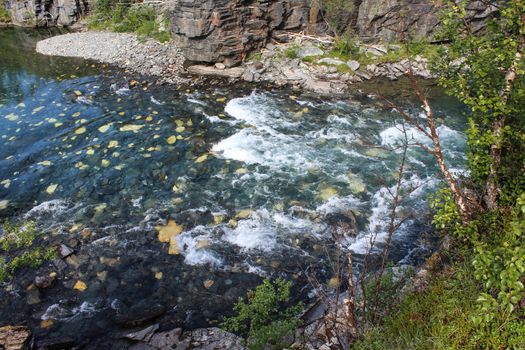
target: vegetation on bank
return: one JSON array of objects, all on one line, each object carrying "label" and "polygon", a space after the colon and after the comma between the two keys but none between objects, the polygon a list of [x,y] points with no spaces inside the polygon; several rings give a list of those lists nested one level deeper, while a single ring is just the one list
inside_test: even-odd
[{"label": "vegetation on bank", "polygon": [[[488,21],[484,32],[476,32],[467,19],[465,4],[449,0],[445,1],[439,39],[448,43],[446,47],[433,48],[409,45],[406,54],[429,50],[433,56],[434,70],[442,87],[469,107],[467,137],[467,155],[469,175],[459,178],[452,175],[442,154],[434,112],[424,93],[413,78],[414,90],[423,106],[426,117],[424,121],[416,120],[401,108],[391,104],[407,124],[417,128],[433,142],[431,147],[420,144],[435,157],[445,181],[433,205],[435,212],[433,223],[446,239],[452,242],[450,249],[441,253],[447,263],[431,273],[425,284],[395,300],[395,306],[380,311],[380,316],[371,320],[363,316],[363,304],[349,297],[346,326],[352,349],[525,349],[525,117],[525,0],[498,3],[499,15]],[[334,56],[348,58],[360,54],[349,44],[336,42]],[[285,54],[290,57],[295,53],[291,51]],[[380,281],[375,287],[384,287]]]},{"label": "vegetation on bank", "polygon": [[11,22],[11,19],[9,14],[6,8],[5,0],[0,0],[0,24],[7,24]]},{"label": "vegetation on bank", "polygon": [[[407,349],[525,349],[525,149],[525,63],[522,58],[525,50],[525,1],[517,0],[500,6],[500,16],[488,22],[486,31],[477,36],[466,19],[466,8],[450,0],[443,15],[440,39],[450,42],[446,49],[440,52],[434,68],[441,86],[469,107],[468,146],[467,156],[470,175],[455,183],[450,181],[434,203],[435,215],[434,224],[444,235],[453,238],[452,264],[432,277],[428,288],[408,295],[386,319],[370,328],[356,347],[360,349]],[[426,104],[427,114],[432,110]]]},{"label": "vegetation on bank", "polygon": [[223,326],[226,330],[237,333],[243,336],[250,349],[258,350],[269,349],[267,348],[278,350],[285,348],[290,345],[292,337],[287,337],[301,324],[297,316],[303,307],[301,303],[292,306],[285,307],[290,298],[290,294],[291,282],[281,279],[277,279],[273,282],[267,279],[254,290],[248,291],[246,303],[243,299],[239,299],[234,308],[238,315],[225,319]]},{"label": "vegetation on bank", "polygon": [[116,32],[125,32],[134,33],[143,38],[147,37],[151,37],[161,42],[168,42],[171,38],[169,31],[169,24],[167,20],[160,11],[158,11],[153,5],[136,4],[132,2],[122,2],[114,0],[97,0],[94,5],[92,13],[88,20],[89,28],[97,30],[110,30]]},{"label": "vegetation on bank", "polygon": [[35,223],[31,222],[27,222],[22,224],[16,224],[4,223],[2,230],[2,234],[0,237],[0,283],[14,277],[17,272],[24,268],[35,268],[41,265],[46,261],[50,260],[56,257],[56,249],[36,245],[35,242],[40,234],[36,227]]}]

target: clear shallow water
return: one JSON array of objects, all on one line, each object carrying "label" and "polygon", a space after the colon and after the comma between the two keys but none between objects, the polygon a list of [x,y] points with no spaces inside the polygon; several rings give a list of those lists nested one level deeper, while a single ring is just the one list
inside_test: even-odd
[{"label": "clear shallow water", "polygon": [[[77,258],[61,271],[59,283],[41,295],[39,304],[27,305],[21,285],[11,293],[3,292],[0,323],[9,323],[16,312],[15,320],[28,320],[36,327],[42,319],[55,320],[52,329],[36,329],[37,336],[67,335],[75,339],[94,337],[123,326],[119,316],[160,307],[163,325],[199,326],[215,322],[223,311],[265,275],[286,275],[304,283],[304,271],[313,264],[322,276],[331,277],[329,257],[338,247],[359,255],[367,252],[371,234],[383,239],[388,216],[389,188],[393,188],[401,154],[394,150],[403,134],[398,130],[399,116],[382,106],[381,99],[365,94],[331,101],[283,90],[255,90],[249,86],[215,87],[153,87],[138,78],[88,62],[41,57],[31,51],[36,35],[7,29],[0,32],[0,46],[11,48],[0,55],[0,217],[37,220],[49,243],[63,242],[75,247]],[[399,211],[412,216],[395,235],[393,260],[411,264],[426,244],[419,238],[429,231],[426,199],[439,185],[432,156],[415,147],[409,151],[405,190],[417,189],[407,197]],[[460,105],[436,90],[432,94],[442,125],[439,129],[447,159],[452,167],[459,170],[464,163],[463,152],[465,146]],[[172,255],[167,244],[158,241],[156,227],[165,225],[171,219],[184,229],[172,244]],[[401,95],[404,87],[399,84],[378,84],[368,88],[373,93]],[[88,290],[79,293],[72,288],[77,279],[87,282]],[[341,227],[352,223],[355,217],[357,232],[350,233]],[[416,131],[409,128],[409,135],[424,141]],[[61,268],[50,264],[44,268],[54,270]],[[418,109],[407,106],[416,115]]]}]

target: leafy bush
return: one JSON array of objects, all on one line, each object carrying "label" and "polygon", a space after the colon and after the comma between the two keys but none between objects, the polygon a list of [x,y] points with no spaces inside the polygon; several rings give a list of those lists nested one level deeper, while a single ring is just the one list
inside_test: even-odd
[{"label": "leafy bush", "polygon": [[301,303],[285,308],[285,304],[289,302],[291,283],[279,278],[272,283],[267,279],[254,290],[250,290],[247,295],[247,303],[241,297],[233,308],[239,315],[224,319],[223,326],[226,330],[240,334],[245,337],[249,348],[257,350],[262,349],[269,345],[272,349],[281,349],[287,345],[284,338],[292,332],[295,328],[299,326],[300,322],[296,316],[301,311],[303,307]]},{"label": "leafy bush", "polygon": [[290,59],[294,59],[298,58],[298,54],[299,48],[297,45],[294,45],[287,48],[284,53],[286,57]]},{"label": "leafy bush", "polygon": [[0,0],[0,23],[10,23],[11,21],[10,15],[9,14],[6,8],[5,1],[6,0]]},{"label": "leafy bush", "polygon": [[466,259],[449,268],[443,272],[432,276],[429,287],[423,291],[416,291],[406,296],[397,306],[394,312],[383,319],[383,323],[369,329],[364,338],[356,343],[353,348],[358,350],[409,349],[427,350],[436,349],[519,349],[525,348],[525,323],[517,318],[503,318],[498,316],[482,328],[474,319],[480,314],[479,306],[476,301],[479,295],[480,285],[475,278],[468,252],[463,251],[462,255],[467,254]]},{"label": "leafy bush", "polygon": [[33,222],[27,222],[23,224],[13,225],[6,223],[3,226],[3,234],[0,238],[0,252],[2,252],[2,257],[0,257],[0,283],[13,277],[17,271],[24,267],[29,267],[36,268],[46,261],[54,258],[57,251],[53,248],[46,248],[39,246],[34,247],[34,242],[39,235],[36,226]]},{"label": "leafy bush", "polygon": [[161,25],[166,23],[160,23],[158,19],[158,13],[152,6],[142,5],[131,6],[131,4],[119,3],[114,0],[99,0],[95,3],[93,13],[89,22],[90,27],[94,29],[106,29],[118,32],[128,32],[135,33],[142,37],[152,37],[161,42],[165,42],[171,39],[170,33],[161,29]]},{"label": "leafy bush", "polygon": [[344,34],[346,35],[336,37],[333,47],[334,51],[338,52],[339,56],[343,56],[354,57],[358,56],[360,53],[360,48],[355,37],[349,33]]}]

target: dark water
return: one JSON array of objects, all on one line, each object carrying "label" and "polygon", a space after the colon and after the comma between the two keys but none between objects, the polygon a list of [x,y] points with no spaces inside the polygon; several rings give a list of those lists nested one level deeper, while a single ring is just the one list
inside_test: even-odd
[{"label": "dark water", "polygon": [[[34,43],[43,33],[4,29],[0,31],[0,218],[35,220],[44,233],[45,244],[66,243],[77,252],[64,263],[56,262],[44,265],[39,271],[23,271],[19,281],[1,291],[0,325],[27,322],[34,330],[38,339],[67,336],[80,343],[91,343],[112,335],[138,318],[158,316],[162,327],[193,327],[214,324],[239,296],[260,282],[261,276],[287,276],[307,289],[304,272],[311,264],[325,278],[332,277],[329,255],[340,249],[353,252],[358,256],[368,251],[370,236],[377,236],[380,249],[389,213],[389,189],[393,188],[400,159],[399,145],[399,116],[384,107],[375,94],[389,94],[403,103],[406,88],[402,83],[369,85],[367,93],[337,100],[326,100],[285,90],[254,90],[254,86],[206,87],[155,87],[143,79],[88,61],[42,57],[33,52]],[[403,188],[407,194],[399,212],[411,216],[395,235],[392,259],[401,264],[413,264],[428,248],[423,234],[429,233],[427,195],[438,187],[437,171],[431,156],[416,148],[410,150]],[[463,121],[459,104],[434,89],[431,94],[443,127],[439,128],[450,166],[459,172],[464,163]],[[58,272],[58,283],[40,292],[39,302],[28,304],[27,288],[36,274]],[[159,242],[157,230],[168,223],[178,234],[168,243]],[[355,216],[357,231],[352,235],[340,228],[341,224],[352,224]],[[85,292],[73,289],[78,280],[87,284]],[[54,321],[50,328],[40,327],[42,319]],[[427,142],[411,128],[408,133],[416,139]],[[418,116],[418,109],[408,104],[407,109]]]}]

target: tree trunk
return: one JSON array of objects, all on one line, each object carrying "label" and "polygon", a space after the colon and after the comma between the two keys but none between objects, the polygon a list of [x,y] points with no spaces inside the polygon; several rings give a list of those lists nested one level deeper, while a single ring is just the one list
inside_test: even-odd
[{"label": "tree trunk", "polygon": [[[487,194],[486,203],[489,210],[493,210],[498,208],[498,201],[501,190],[497,174],[498,169],[501,165],[503,136],[505,125],[505,115],[503,112],[492,125],[492,133],[494,140],[490,149],[490,155],[492,160],[490,167],[489,174],[487,178],[486,187]],[[517,64],[521,61],[522,57],[521,52],[523,48],[523,44],[520,44],[517,49],[514,60],[506,74],[505,79],[506,83],[505,88],[500,95],[503,106],[507,105],[517,75],[516,70]]]}]

